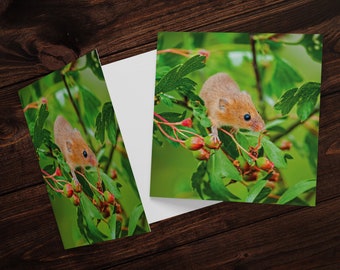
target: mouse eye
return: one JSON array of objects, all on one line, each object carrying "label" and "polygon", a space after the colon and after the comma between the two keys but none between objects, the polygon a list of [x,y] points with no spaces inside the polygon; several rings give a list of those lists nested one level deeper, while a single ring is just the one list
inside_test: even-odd
[{"label": "mouse eye", "polygon": [[88,155],[88,154],[86,150],[83,151],[83,155],[86,159]]},{"label": "mouse eye", "polygon": [[249,114],[245,114],[244,116],[244,120],[247,121],[249,121],[251,119],[251,115]]}]

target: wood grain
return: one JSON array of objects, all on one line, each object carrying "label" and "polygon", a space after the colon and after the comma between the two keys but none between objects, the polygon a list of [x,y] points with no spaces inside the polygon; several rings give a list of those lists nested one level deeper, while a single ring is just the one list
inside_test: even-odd
[{"label": "wood grain", "polygon": [[[111,269],[161,269],[297,269],[335,269],[340,263],[339,215],[340,205],[340,121],[340,91],[339,29],[340,13],[335,1],[167,1],[148,0],[124,1],[93,0],[87,1],[59,1],[53,0],[39,1],[1,0],[0,5],[0,220],[1,251],[0,269]],[[102,65],[154,49],[158,31],[206,31],[322,33],[324,38],[320,120],[317,207],[303,207],[226,203],[222,203],[152,224],[149,234],[68,250],[63,249],[56,224],[40,172],[17,93],[19,89],[97,47]]]}]

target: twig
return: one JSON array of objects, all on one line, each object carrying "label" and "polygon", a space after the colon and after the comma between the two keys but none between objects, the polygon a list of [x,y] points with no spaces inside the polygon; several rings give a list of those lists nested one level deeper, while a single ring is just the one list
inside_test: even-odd
[{"label": "twig", "polygon": [[70,89],[66,80],[65,74],[62,73],[61,75],[68,94],[72,105],[77,115],[79,121],[82,127],[84,132],[86,135],[88,134],[84,123],[82,119],[78,108],[71,94],[71,93]]},{"label": "twig", "polygon": [[110,164],[112,160],[115,147],[112,145],[111,146],[111,147],[107,163],[104,170],[105,170],[106,173],[108,173],[110,166]]},{"label": "twig", "polygon": [[315,108],[312,112],[308,118],[303,121],[298,120],[289,127],[287,128],[285,132],[279,134],[273,137],[272,137],[271,141],[274,142],[278,140],[284,136],[291,132],[297,127],[303,124],[312,117],[315,113],[319,112],[319,108]]},{"label": "twig", "polygon": [[220,128],[221,131],[229,136],[230,136],[230,137],[234,142],[238,148],[244,151],[249,157],[255,161],[257,160],[257,157],[254,156],[250,153],[244,148],[239,144],[232,134],[227,131],[224,129]]},{"label": "twig", "polygon": [[262,117],[264,117],[265,113],[264,99],[263,94],[260,75],[257,63],[256,47],[255,49],[256,42],[252,35],[250,35],[250,41],[252,52],[253,60],[252,58],[252,63],[255,75],[256,81],[256,87],[259,97],[260,102],[261,112]]}]

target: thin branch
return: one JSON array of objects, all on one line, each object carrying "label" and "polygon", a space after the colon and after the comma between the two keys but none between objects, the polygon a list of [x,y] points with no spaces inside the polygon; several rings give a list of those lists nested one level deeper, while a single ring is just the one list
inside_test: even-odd
[{"label": "thin branch", "polygon": [[108,174],[111,162],[112,162],[114,152],[115,148],[112,144],[111,146],[110,152],[109,154],[107,163],[105,167],[104,171]]},{"label": "thin branch", "polygon": [[78,108],[71,94],[71,93],[70,89],[66,80],[65,74],[61,74],[62,78],[63,81],[65,86],[70,99],[72,105],[77,115],[79,121],[82,127],[85,134],[87,135],[87,131],[84,123],[81,116]]},{"label": "thin branch", "polygon": [[252,58],[252,63],[255,75],[256,81],[256,87],[258,94],[260,102],[261,111],[262,117],[263,117],[265,113],[265,109],[264,102],[263,92],[262,88],[260,75],[257,62],[256,47],[255,48],[256,43],[255,38],[254,40],[253,35],[250,35],[250,41],[252,52],[253,60]]},{"label": "thin branch", "polygon": [[291,132],[297,127],[304,124],[307,121],[315,114],[320,110],[319,108],[315,108],[307,119],[303,121],[298,120],[291,125],[291,126],[287,128],[285,132],[279,134],[273,137],[272,137],[271,141],[274,142],[278,140]]}]

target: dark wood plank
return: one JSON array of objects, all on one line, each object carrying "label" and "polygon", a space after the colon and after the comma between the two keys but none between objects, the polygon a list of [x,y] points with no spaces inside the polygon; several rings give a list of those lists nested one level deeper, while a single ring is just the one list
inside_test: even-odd
[{"label": "dark wood plank", "polygon": [[[295,247],[306,233],[311,234],[316,226],[318,230],[314,232],[321,236],[320,232],[328,232],[332,238],[337,231],[339,220],[335,212],[339,204],[339,196],[319,202],[318,207],[301,207],[235,203],[222,203],[179,216],[168,220],[156,223],[151,226],[152,232],[144,235],[111,241],[105,243],[64,251],[61,242],[45,189],[40,186],[31,189],[27,193],[27,189],[17,192],[15,196],[8,195],[2,196],[1,204],[5,206],[0,212],[2,219],[0,225],[2,244],[5,247],[2,252],[3,259],[2,263],[8,267],[30,267],[35,265],[52,269],[59,269],[65,264],[80,269],[118,265],[131,261],[140,260],[144,263],[150,260],[150,258],[142,258],[170,252],[178,247],[189,245],[190,249],[195,241],[205,243],[206,239],[215,239],[220,234],[234,242],[234,236],[227,236],[233,232],[238,235],[240,230],[248,231],[249,237],[248,242],[258,240],[256,232],[260,235],[267,233],[273,237],[273,243],[267,242],[268,248],[274,243],[282,241],[278,237],[289,237],[288,231],[295,236],[291,239]],[[206,248],[214,253],[215,246],[208,240]],[[322,242],[328,240],[321,237],[315,237],[314,241]],[[291,232],[288,227],[296,224],[296,228]],[[298,230],[301,234],[301,239],[297,238]],[[268,251],[266,250],[261,256],[266,256]],[[237,248],[244,247],[239,242]],[[270,225],[265,224],[270,220]],[[308,228],[312,231],[305,232]],[[331,246],[336,243],[331,241]],[[310,245],[316,245],[312,241]],[[217,250],[222,249],[218,245]],[[77,265],[81,260],[82,264]],[[309,236],[313,238],[313,234]],[[266,241],[265,237],[262,241]]]},{"label": "dark wood plank", "polygon": [[[155,1],[108,1],[102,0],[80,1],[73,0],[60,2],[55,0],[36,1],[2,0],[0,4],[0,238],[0,269],[59,269],[70,268],[81,269],[116,268],[149,269],[158,268],[211,269],[335,269],[339,255],[339,229],[340,161],[340,108],[338,104],[340,99],[339,20],[339,8],[334,0],[320,1],[299,0],[295,1]],[[51,71],[60,67],[97,47],[103,64],[155,49],[157,31],[207,31],[320,33],[324,35],[319,152],[317,206],[312,208],[248,204],[222,203],[150,225],[153,233],[65,251],[62,246],[56,224],[34,152],[17,94],[18,90]]]},{"label": "dark wood plank", "polygon": [[[142,258],[121,265],[114,269],[151,269],[156,265],[161,269],[173,269],[180,266],[181,269],[318,269],[323,266],[327,269],[337,269],[340,264],[340,236],[334,237],[338,232],[340,225],[340,220],[334,210],[340,204],[340,197],[337,198],[320,204],[318,208],[314,211],[305,208],[280,215],[245,226],[241,226],[207,238],[182,245],[164,252],[146,255]],[[316,233],[321,237],[315,237]]]}]

